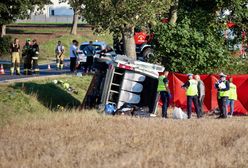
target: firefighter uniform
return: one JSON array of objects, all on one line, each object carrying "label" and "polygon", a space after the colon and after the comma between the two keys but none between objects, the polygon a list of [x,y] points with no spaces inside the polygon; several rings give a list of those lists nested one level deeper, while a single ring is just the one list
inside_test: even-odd
[{"label": "firefighter uniform", "polygon": [[19,75],[20,75],[20,52],[19,54],[20,50],[20,44],[18,43],[16,43],[16,39],[14,43],[12,43],[10,47],[11,55],[11,66],[10,71],[11,75],[13,75],[16,68],[16,74]]},{"label": "firefighter uniform", "polygon": [[22,53],[23,64],[24,70],[24,74],[27,75],[31,75],[32,73],[32,68],[31,64],[32,60],[31,55],[31,47],[29,39],[28,41],[27,39],[26,43],[23,48]]},{"label": "firefighter uniform", "polygon": [[218,90],[219,104],[218,102],[220,113],[219,119],[220,118],[227,118],[227,102],[229,94],[229,92],[228,92],[230,87],[229,83],[230,82],[226,80],[226,74],[225,76],[222,72],[220,75],[220,80],[215,84],[215,88],[219,89]]},{"label": "firefighter uniform", "polygon": [[56,46],[55,50],[56,58],[56,63],[57,69],[63,69],[64,63],[64,46],[60,43]]},{"label": "firefighter uniform", "polygon": [[33,67],[33,71],[35,74],[39,74],[38,58],[39,54],[39,46],[34,39],[33,44],[31,49],[32,51],[32,55]]},{"label": "firefighter uniform", "polygon": [[164,75],[163,75],[159,77],[158,81],[158,85],[157,92],[159,92],[160,96],[160,100],[161,99],[163,104],[162,107],[162,116],[163,118],[167,118],[167,111],[169,104],[170,94],[168,90],[167,91],[169,81],[168,80]]},{"label": "firefighter uniform", "polygon": [[186,88],[187,102],[187,109],[188,119],[192,118],[191,117],[192,109],[192,102],[193,102],[197,116],[197,118],[198,118],[202,117],[200,113],[200,110],[198,104],[198,87],[197,89],[198,82],[194,79],[191,77],[194,75],[190,74],[187,76],[189,76],[189,80],[181,87]]}]

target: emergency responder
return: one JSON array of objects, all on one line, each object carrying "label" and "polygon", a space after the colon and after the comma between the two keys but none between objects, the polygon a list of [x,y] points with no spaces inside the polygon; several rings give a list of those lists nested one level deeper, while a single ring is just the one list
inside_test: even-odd
[{"label": "emergency responder", "polygon": [[168,109],[170,97],[171,97],[169,87],[169,81],[167,77],[168,77],[169,72],[165,70],[161,76],[159,77],[158,82],[157,92],[160,94],[160,98],[163,104],[162,107],[162,117],[164,118],[168,118],[167,113],[167,109]]},{"label": "emergency responder", "polygon": [[198,96],[198,103],[201,117],[202,115],[203,117],[204,112],[203,111],[203,104],[205,96],[205,87],[204,83],[201,79],[199,75],[195,75],[195,80],[199,83],[197,84]]},{"label": "emergency responder", "polygon": [[32,49],[32,57],[33,65],[32,69],[33,67],[33,71],[35,74],[39,74],[38,58],[39,54],[39,45],[37,44],[37,40],[35,39],[31,42],[33,42],[31,49]]},{"label": "emergency responder", "polygon": [[56,58],[56,62],[57,70],[62,69],[63,69],[64,55],[64,50],[65,52],[64,47],[61,42],[62,41],[58,41],[58,43],[55,49]]},{"label": "emergency responder", "polygon": [[228,91],[230,87],[229,83],[230,82],[226,80],[226,75],[222,73],[220,73],[220,80],[215,83],[215,87],[218,91],[218,98],[219,102],[218,103],[220,112],[220,116],[217,118],[227,118],[227,108],[226,108],[228,97],[228,93],[229,95]]},{"label": "emergency responder", "polygon": [[237,88],[235,84],[233,84],[233,79],[231,76],[229,79],[229,84],[230,88],[228,92],[228,97],[229,95],[227,102],[227,110],[230,105],[230,111],[229,116],[232,117],[234,110],[234,103],[236,99],[237,101]]},{"label": "emergency responder", "polygon": [[10,74],[13,75],[16,68],[16,75],[20,75],[20,48],[19,39],[17,38],[15,38],[13,43],[12,43],[10,47],[11,59],[11,63]]},{"label": "emergency responder", "polygon": [[94,42],[90,41],[88,46],[86,46],[83,50],[84,54],[87,56],[87,60],[85,68],[85,72],[88,73],[86,72],[91,72],[92,70],[93,65],[94,61],[94,56],[96,53],[94,46],[93,48],[93,43]]},{"label": "emergency responder", "polygon": [[76,68],[78,53],[78,42],[77,40],[73,40],[72,43],[72,45],[70,47],[70,68],[71,72],[75,72]]},{"label": "emergency responder", "polygon": [[29,38],[25,40],[27,41],[26,42],[24,46],[23,45],[22,54],[22,58],[24,63],[23,67],[24,65],[24,74],[27,75],[31,75],[32,73],[32,68],[31,64],[32,60],[31,55],[31,42]]},{"label": "emergency responder", "polygon": [[187,101],[187,109],[188,119],[192,118],[191,117],[192,109],[192,100],[193,102],[197,116],[197,118],[203,117],[200,114],[200,112],[198,104],[198,93],[197,86],[198,82],[194,79],[193,78],[193,74],[188,74],[188,78],[189,80],[185,83],[182,85],[182,88],[186,89]]}]

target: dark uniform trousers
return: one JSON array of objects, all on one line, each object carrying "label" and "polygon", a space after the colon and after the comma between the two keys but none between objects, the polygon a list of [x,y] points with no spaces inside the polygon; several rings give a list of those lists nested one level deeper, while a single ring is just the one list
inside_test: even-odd
[{"label": "dark uniform trousers", "polygon": [[160,91],[161,100],[163,104],[162,107],[162,116],[163,118],[167,118],[168,117],[167,114],[167,110],[169,106],[169,99],[170,101],[169,95],[167,91]]},{"label": "dark uniform trousers", "polygon": [[220,100],[220,117],[226,118],[227,116],[227,103],[228,97],[221,97]]},{"label": "dark uniform trousers", "polygon": [[187,110],[188,118],[191,118],[192,108],[192,102],[193,102],[198,119],[199,118],[201,117],[198,103],[198,96],[187,96]]}]

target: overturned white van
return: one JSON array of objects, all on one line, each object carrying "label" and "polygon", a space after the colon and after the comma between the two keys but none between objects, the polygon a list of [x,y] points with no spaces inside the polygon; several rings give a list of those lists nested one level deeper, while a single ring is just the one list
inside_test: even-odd
[{"label": "overturned white van", "polygon": [[126,103],[134,105],[138,107],[148,107],[150,113],[155,112],[156,108],[157,89],[159,73],[164,71],[164,67],[159,65],[138,61],[133,60],[127,56],[119,55],[115,58],[116,59],[105,61],[98,59],[99,64],[105,64],[105,69],[103,68],[98,71],[93,78],[93,79],[86,95],[81,108],[93,108],[97,107],[102,108],[107,104],[114,104],[117,109]]}]

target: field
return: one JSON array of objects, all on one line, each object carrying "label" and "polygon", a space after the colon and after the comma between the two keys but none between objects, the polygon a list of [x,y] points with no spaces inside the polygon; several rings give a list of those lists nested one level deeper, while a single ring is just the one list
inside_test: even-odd
[{"label": "field", "polygon": [[[208,116],[202,119],[194,119],[182,121],[170,119],[164,120],[159,117],[155,118],[141,118],[122,116],[116,116],[112,117],[104,115],[95,110],[87,111],[78,111],[75,107],[79,106],[82,101],[92,76],[76,77],[68,76],[59,80],[67,81],[74,87],[78,89],[79,94],[68,93],[63,88],[52,83],[53,79],[41,80],[31,82],[0,86],[1,97],[0,100],[0,115],[1,119],[0,136],[0,167],[9,168],[30,167],[45,168],[43,167],[57,168],[90,167],[95,168],[99,167],[104,168],[118,167],[123,168],[127,168],[174,167],[248,167],[248,130],[247,117],[235,117],[224,120],[218,120]],[[58,105],[65,106],[64,110],[56,108]]]},{"label": "field", "polygon": [[62,113],[51,113],[42,117],[20,119],[14,120],[1,129],[0,140],[0,167],[10,168],[21,167],[46,167],[57,168],[80,167],[95,168],[100,167],[107,168],[118,167],[123,168],[138,167],[142,168],[159,167],[200,167],[247,167],[248,163],[248,145],[247,141],[248,135],[248,127],[246,118],[237,118],[226,120],[220,120],[208,119],[184,121],[164,120],[157,118],[148,119],[142,118],[118,117],[108,117],[98,114],[94,111],[84,112]]}]

